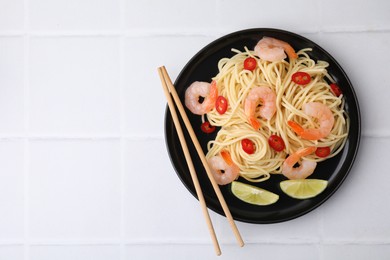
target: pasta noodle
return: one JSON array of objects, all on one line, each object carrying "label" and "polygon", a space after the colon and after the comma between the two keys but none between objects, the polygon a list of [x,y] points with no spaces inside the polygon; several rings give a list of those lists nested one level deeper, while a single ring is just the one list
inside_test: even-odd
[{"label": "pasta noodle", "polygon": [[[257,67],[252,71],[243,69],[243,63],[246,58],[255,56],[255,52],[245,48],[244,52],[232,48],[234,56],[230,58],[224,58],[219,61],[218,66],[219,73],[213,79],[216,83],[218,90],[218,95],[224,96],[228,101],[228,109],[223,115],[219,114],[215,108],[203,116],[202,121],[209,121],[212,125],[221,127],[215,139],[208,142],[207,158],[217,155],[223,150],[228,150],[233,161],[240,168],[240,176],[252,182],[261,182],[269,179],[271,174],[281,174],[281,166],[288,155],[295,152],[300,148],[310,146],[323,147],[327,146],[331,148],[331,154],[325,158],[321,158],[313,154],[304,157],[305,159],[319,162],[336,155],[342,150],[348,134],[349,124],[348,116],[344,109],[344,100],[342,95],[338,97],[333,94],[329,85],[335,82],[327,71],[328,63],[324,61],[315,61],[309,57],[310,48],[304,49],[297,52],[299,58],[291,60],[284,60],[277,62],[269,62],[257,58]],[[261,124],[260,130],[255,130],[249,122],[244,110],[244,102],[250,90],[258,86],[266,86],[272,89],[276,95],[276,112],[269,121],[261,117],[257,117]],[[305,114],[302,110],[304,104],[310,102],[319,102],[329,107],[334,117],[334,125],[330,134],[320,140],[305,140],[301,138],[286,123],[290,120],[296,122],[305,128],[319,128],[318,123],[316,119]],[[286,146],[283,151],[277,152],[268,146],[268,138],[274,134],[280,136],[284,141]],[[311,77],[311,82],[304,86],[298,85],[292,81],[292,75],[299,71],[309,73]],[[256,148],[254,154],[248,154],[242,149],[241,140],[248,138],[254,143]]]}]

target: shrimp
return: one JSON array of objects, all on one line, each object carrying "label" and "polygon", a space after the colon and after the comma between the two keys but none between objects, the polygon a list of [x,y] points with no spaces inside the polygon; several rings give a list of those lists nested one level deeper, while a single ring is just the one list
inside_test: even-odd
[{"label": "shrimp", "polygon": [[296,59],[298,56],[292,46],[286,42],[274,38],[268,37],[263,37],[257,44],[254,49],[256,55],[260,57],[262,59],[268,61],[280,61],[286,58],[287,57],[285,53],[286,52],[290,60],[292,59]]},{"label": "shrimp", "polygon": [[307,115],[317,118],[320,125],[318,129],[313,128],[309,129],[305,129],[297,123],[293,121],[288,121],[288,124],[292,129],[295,132],[302,138],[306,140],[318,140],[327,136],[328,136],[331,131],[334,124],[334,117],[329,107],[321,103],[317,102],[310,102],[303,105],[303,112]]},{"label": "shrimp", "polygon": [[[202,115],[207,113],[211,111],[215,107],[215,103],[218,95],[218,91],[217,86],[215,80],[211,83],[195,81],[188,87],[185,93],[185,104],[188,109],[193,113],[198,115]],[[201,97],[204,98],[203,102],[199,101]]]},{"label": "shrimp", "polygon": [[247,97],[244,102],[244,111],[250,123],[257,131],[260,127],[260,122],[256,118],[256,109],[260,102],[262,102],[262,106],[260,107],[259,114],[264,118],[270,120],[276,111],[276,94],[269,88],[264,86],[260,86],[252,89],[249,93]]},{"label": "shrimp", "polygon": [[239,176],[239,168],[232,160],[229,153],[226,151],[222,151],[220,156],[214,156],[208,159],[208,162],[211,168],[211,171],[214,178],[216,182],[220,185],[225,185],[230,183],[237,179]]},{"label": "shrimp", "polygon": [[299,161],[301,157],[308,155],[312,153],[316,150],[316,147],[305,147],[307,148],[302,148],[290,155],[285,160],[282,166],[282,174],[289,179],[304,179],[311,175],[316,167],[317,163],[316,162],[303,159],[301,162],[299,167],[294,168],[294,165]]}]

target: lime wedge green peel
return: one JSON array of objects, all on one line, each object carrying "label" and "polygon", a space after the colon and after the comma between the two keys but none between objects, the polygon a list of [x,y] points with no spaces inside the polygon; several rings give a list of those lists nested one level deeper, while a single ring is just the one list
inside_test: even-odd
[{"label": "lime wedge green peel", "polygon": [[316,179],[301,179],[297,180],[287,180],[280,182],[280,187],[284,193],[285,193],[291,197],[297,199],[305,199],[312,198],[318,195],[324,191],[328,184],[328,181],[324,180]]},{"label": "lime wedge green peel", "polygon": [[269,205],[274,203],[279,200],[279,195],[263,189],[254,186],[239,182],[235,181],[233,181],[231,185],[231,188],[232,192],[236,197],[245,202],[248,203],[261,206]]}]

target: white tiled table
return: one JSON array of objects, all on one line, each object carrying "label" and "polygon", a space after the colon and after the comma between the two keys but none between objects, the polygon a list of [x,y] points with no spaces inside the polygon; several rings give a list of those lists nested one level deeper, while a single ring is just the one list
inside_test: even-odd
[{"label": "white tiled table", "polygon": [[316,42],[332,54],[346,71],[352,82],[359,99],[362,116],[362,140],[357,160],[346,181],[330,200],[316,210],[295,220],[271,225],[255,225],[236,222],[247,245],[239,249],[224,216],[210,212],[223,252],[221,259],[377,259],[390,259],[389,159],[390,135],[390,92],[389,87],[390,1],[372,1],[306,0],[295,1],[193,0],[189,1],[63,0],[0,0],[0,260],[97,259],[216,259],[198,203],[185,188],[175,174],[167,154],[163,132],[165,102],[156,68],[165,64],[174,80],[187,61],[205,45],[223,35],[240,29],[268,27],[284,29],[298,33]]}]

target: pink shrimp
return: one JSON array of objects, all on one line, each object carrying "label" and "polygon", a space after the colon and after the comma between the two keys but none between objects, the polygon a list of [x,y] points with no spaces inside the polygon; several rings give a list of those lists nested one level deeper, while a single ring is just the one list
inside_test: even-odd
[{"label": "pink shrimp", "polygon": [[286,42],[274,38],[268,37],[263,37],[257,44],[254,49],[256,55],[260,57],[262,59],[268,61],[280,61],[286,58],[287,57],[285,53],[286,52],[290,60],[292,59],[296,59],[298,56],[292,46]]},{"label": "pink shrimp", "polygon": [[334,124],[334,117],[329,107],[321,103],[317,102],[310,102],[303,105],[303,112],[307,115],[317,118],[320,125],[318,129],[313,128],[309,129],[305,129],[297,123],[293,121],[288,121],[288,125],[303,139],[310,140],[318,140],[327,136],[328,136],[331,131]]},{"label": "pink shrimp", "polygon": [[[218,96],[218,92],[216,82],[214,81],[211,83],[195,81],[189,86],[185,92],[185,104],[188,109],[193,113],[198,115],[202,115],[211,111],[215,107],[215,103]],[[200,97],[204,98],[203,102],[200,102]]]},{"label": "pink shrimp", "polygon": [[232,160],[229,153],[226,151],[222,151],[220,156],[214,156],[207,160],[211,168],[211,171],[216,182],[220,185],[225,185],[230,183],[237,179],[239,176],[239,168]]},{"label": "pink shrimp", "polygon": [[312,153],[316,150],[316,147],[305,147],[307,148],[302,148],[287,157],[284,162],[282,166],[282,174],[289,179],[304,179],[311,175],[316,167],[317,163],[316,162],[303,159],[301,162],[299,167],[294,168],[294,164],[298,163],[301,158],[302,157],[308,155]]},{"label": "pink shrimp", "polygon": [[250,123],[257,131],[260,127],[260,122],[256,118],[256,109],[260,102],[262,105],[259,111],[260,116],[266,119],[270,120],[276,111],[276,95],[270,88],[263,86],[259,86],[261,87],[256,87],[251,90],[248,95],[244,102],[244,111]]}]

